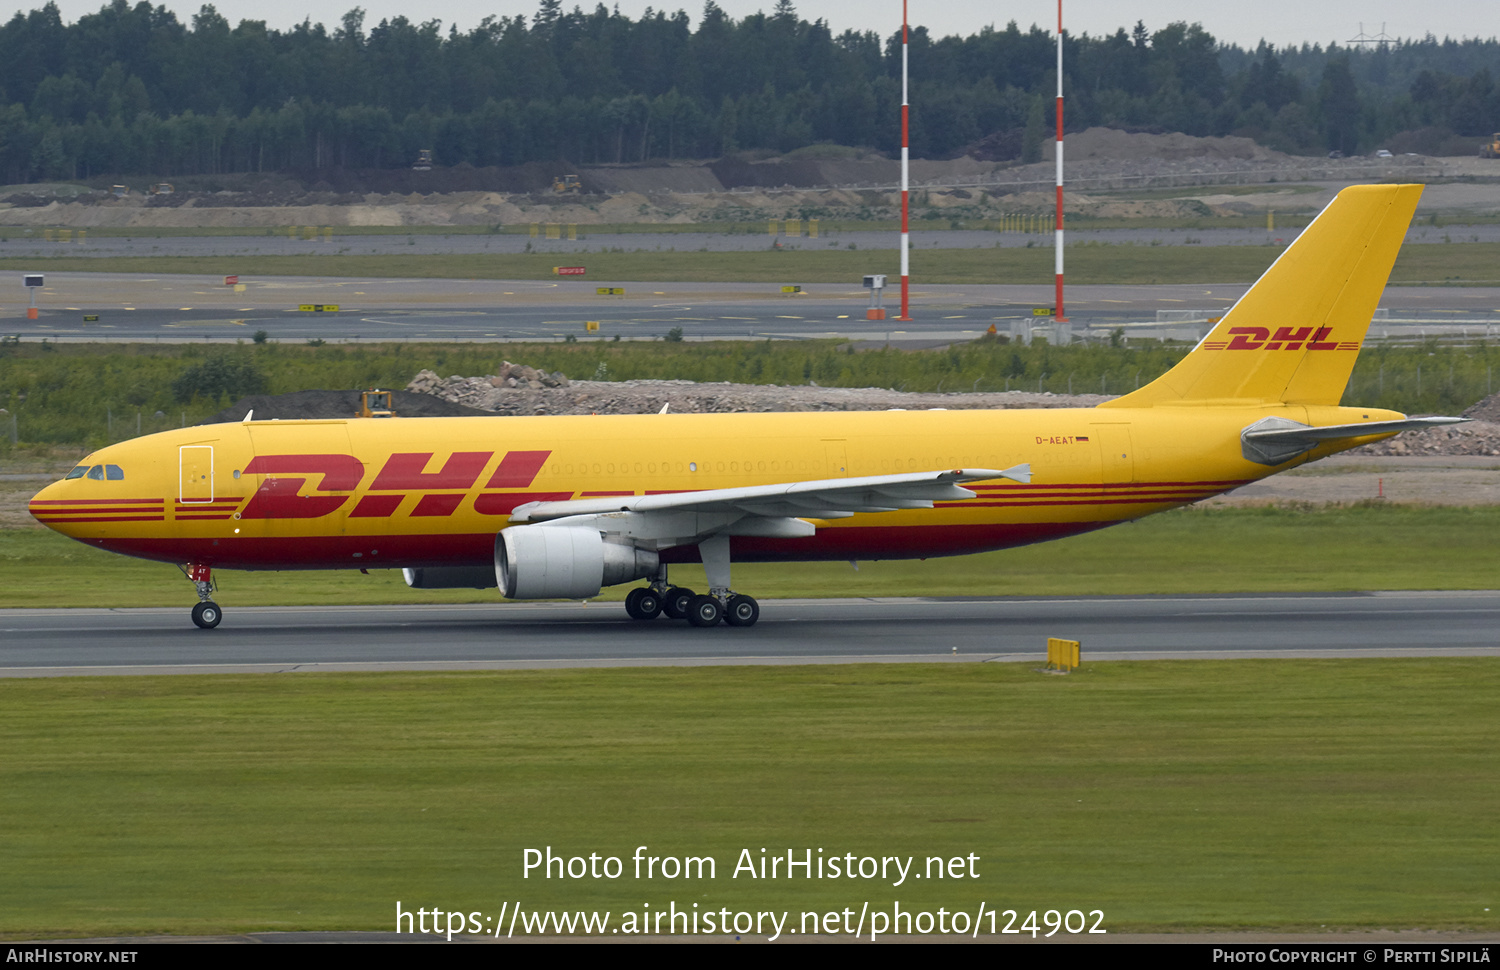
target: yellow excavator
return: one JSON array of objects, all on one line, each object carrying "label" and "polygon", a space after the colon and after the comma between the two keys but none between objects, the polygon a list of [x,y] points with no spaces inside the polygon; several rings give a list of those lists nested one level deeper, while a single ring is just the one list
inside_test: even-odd
[{"label": "yellow excavator", "polygon": [[1486,158],[1493,159],[1500,158],[1500,132],[1495,132],[1489,142],[1481,145],[1479,154],[1481,158]]},{"label": "yellow excavator", "polygon": [[554,192],[560,194],[581,194],[581,184],[578,175],[561,175],[555,177],[552,187]]},{"label": "yellow excavator", "polygon": [[361,402],[359,417],[364,418],[390,418],[396,415],[392,401],[392,392],[379,389],[370,389],[361,393]]}]

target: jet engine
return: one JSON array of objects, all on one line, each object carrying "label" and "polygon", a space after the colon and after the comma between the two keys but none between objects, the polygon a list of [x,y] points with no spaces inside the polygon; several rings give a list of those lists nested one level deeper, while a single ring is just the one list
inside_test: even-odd
[{"label": "jet engine", "polygon": [[657,552],[637,548],[624,542],[606,540],[597,529],[582,527],[532,525],[507,528],[497,535],[495,547],[495,574],[502,595],[510,599],[564,598],[583,599],[597,595],[603,586],[615,585],[654,575],[658,568]]}]

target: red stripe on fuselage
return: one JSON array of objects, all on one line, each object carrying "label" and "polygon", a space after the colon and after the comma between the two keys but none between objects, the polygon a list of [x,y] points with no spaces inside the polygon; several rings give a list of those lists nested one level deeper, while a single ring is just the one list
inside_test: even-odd
[{"label": "red stripe on fuselage", "polygon": [[31,505],[83,505],[104,503],[117,504],[128,504],[135,505],[146,504],[165,505],[165,499],[111,499],[92,499],[44,500],[38,499],[32,500]]},{"label": "red stripe on fuselage", "polygon": [[423,472],[426,465],[433,457],[433,453],[397,453],[390,456],[370,487],[370,491],[396,491],[438,489],[467,489],[473,486],[494,452],[454,452],[439,471],[432,473]]},{"label": "red stripe on fuselage", "polygon": [[551,451],[511,451],[504,456],[485,487],[490,488],[525,488],[530,486],[550,455]]},{"label": "red stripe on fuselage", "polygon": [[412,512],[411,517],[438,517],[451,516],[456,510],[464,498],[464,494],[427,494],[421,498]]},{"label": "red stripe on fuselage", "polygon": [[365,495],[350,514],[350,518],[382,518],[392,516],[405,497],[404,495]]},{"label": "red stripe on fuselage", "polygon": [[[89,544],[127,555],[169,562],[193,561],[220,568],[293,570],[343,568],[411,568],[435,566],[483,566],[493,563],[494,532],[446,535],[331,536],[287,538],[222,537],[218,538],[128,538],[89,540]],[[811,537],[792,539],[733,537],[730,552],[735,562],[817,561],[903,559],[969,554],[1030,544],[1096,530],[1115,522],[923,526],[877,526],[823,529]],[[662,551],[663,563],[699,562],[697,546],[685,545]]]}]

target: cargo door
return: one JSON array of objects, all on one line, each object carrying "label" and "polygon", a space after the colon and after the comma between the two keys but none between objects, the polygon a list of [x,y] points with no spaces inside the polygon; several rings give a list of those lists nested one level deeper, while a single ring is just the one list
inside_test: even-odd
[{"label": "cargo door", "polygon": [[819,477],[831,479],[835,478],[848,477],[848,467],[846,443],[846,439],[825,439],[823,443],[825,456],[825,472]]},{"label": "cargo door", "polygon": [[1101,461],[1101,479],[1104,486],[1127,484],[1135,482],[1135,463],[1129,424],[1096,424],[1091,427],[1098,440]]}]

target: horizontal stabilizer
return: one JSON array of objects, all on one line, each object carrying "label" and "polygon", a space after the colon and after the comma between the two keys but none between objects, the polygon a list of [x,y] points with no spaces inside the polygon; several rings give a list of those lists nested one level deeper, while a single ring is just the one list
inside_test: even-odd
[{"label": "horizontal stabilizer", "polygon": [[1280,464],[1315,447],[1321,442],[1399,433],[1403,431],[1450,425],[1467,422],[1470,418],[1436,416],[1313,427],[1283,418],[1269,417],[1253,423],[1241,432],[1243,453],[1248,460],[1267,465]]}]

